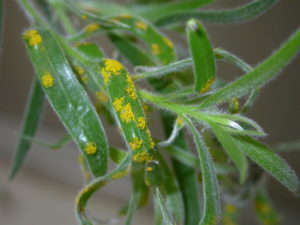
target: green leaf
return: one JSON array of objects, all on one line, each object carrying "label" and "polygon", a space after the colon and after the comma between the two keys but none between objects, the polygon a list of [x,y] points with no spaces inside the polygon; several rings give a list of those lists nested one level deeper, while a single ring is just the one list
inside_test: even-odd
[{"label": "green leaf", "polygon": [[268,147],[262,144],[250,137],[244,136],[236,136],[235,138],[239,143],[241,151],[242,150],[254,161],[261,167],[268,172],[281,183],[287,187],[292,192],[297,195],[300,193],[299,185],[299,181],[297,176],[287,163],[275,153],[268,149]]},{"label": "green leaf", "polygon": [[220,11],[197,11],[199,12],[191,11],[174,13],[158,19],[155,23],[158,26],[162,26],[169,25],[175,23],[184,23],[192,18],[198,19],[203,22],[224,24],[225,23],[239,23],[250,20],[258,16],[270,8],[274,4],[279,0],[254,0],[249,3],[237,8]]},{"label": "green leaf", "polygon": [[40,116],[41,116],[44,99],[44,93],[41,88],[39,81],[35,77],[32,84],[30,96],[29,96],[21,130],[20,137],[17,148],[10,174],[11,181],[15,176],[21,167],[29,150],[31,146],[32,141],[25,138],[22,136],[26,136],[31,138],[35,135],[39,122]]},{"label": "green leaf", "polygon": [[297,54],[300,49],[300,28],[282,45],[282,47],[251,71],[242,77],[222,88],[217,91],[204,100],[202,104],[199,105],[199,108],[205,108],[210,106],[214,106],[227,100],[233,97],[241,96],[246,94],[256,88],[260,88],[272,79],[293,59]]},{"label": "green leaf", "polygon": [[295,150],[300,150],[300,140],[295,140],[297,141],[286,142],[288,143],[282,143],[276,146],[275,149],[276,151],[283,152],[287,152]]},{"label": "green leaf", "polygon": [[122,14],[111,18],[111,20],[120,22],[129,26],[126,30],[132,33],[137,37],[143,40],[149,49],[152,55],[156,61],[162,64],[168,64],[176,60],[176,53],[172,41],[166,37],[150,23],[144,19],[127,14]]},{"label": "green leaf", "polygon": [[96,60],[101,60],[104,56],[104,54],[102,50],[97,44],[90,42],[85,42],[81,43],[81,42],[78,44],[76,44],[77,49],[87,57]]},{"label": "green leaf", "polygon": [[214,169],[213,163],[211,157],[207,148],[202,139],[202,138],[197,130],[190,120],[185,118],[185,120],[192,134],[196,147],[199,158],[200,167],[203,179],[203,210],[201,219],[198,225],[212,225],[217,223],[217,220],[219,208],[219,193],[216,175]]},{"label": "green leaf", "polygon": [[210,41],[206,32],[202,24],[193,18],[192,20],[188,21],[187,26],[187,33],[189,45],[189,49],[192,56],[195,81],[195,91],[197,92],[204,93],[208,91],[215,79],[215,59],[213,50]]},{"label": "green leaf", "polygon": [[147,55],[143,50],[126,38],[119,35],[115,33],[109,33],[109,35],[108,36],[113,43],[118,49],[121,53],[123,55],[129,60],[132,65],[147,65],[149,66],[154,65],[152,58]]},{"label": "green leaf", "polygon": [[74,140],[78,145],[82,153],[86,158],[89,164],[91,170],[95,176],[101,176],[106,172],[107,164],[108,147],[106,137],[101,123],[86,93],[76,78],[65,56],[59,43],[53,34],[49,31],[40,31],[32,30],[26,32],[24,36],[26,46],[32,63],[45,92],[52,107]]},{"label": "green leaf", "polygon": [[120,164],[124,159],[126,155],[126,151],[110,146],[109,149],[109,155],[113,162],[117,163],[115,164]]},{"label": "green leaf", "polygon": [[205,5],[210,3],[214,1],[215,0],[186,0],[184,1],[174,2],[158,4],[152,4],[144,6],[138,6],[134,8],[133,7],[133,12],[139,15],[144,18],[148,19],[149,20],[157,20],[162,17],[178,12],[186,11],[190,10],[194,10]]},{"label": "green leaf", "polygon": [[210,126],[212,130],[223,147],[226,152],[237,167],[239,171],[240,175],[240,183],[244,183],[247,177],[247,168],[248,168],[246,156],[245,156],[244,152],[240,149],[238,144],[234,138],[219,126],[215,125],[217,124],[210,123]]},{"label": "green leaf", "polygon": [[162,220],[164,225],[173,225],[177,224],[173,221],[172,217],[168,214],[168,208],[159,189],[160,188],[155,188],[155,192],[157,200],[158,200],[158,204],[160,209],[160,212],[162,216],[163,220]]},{"label": "green leaf", "polygon": [[122,178],[129,173],[130,169],[131,158],[131,154],[129,153],[128,153],[122,162],[114,169],[109,173],[103,176],[94,179],[88,184],[84,187],[82,189],[77,195],[75,203],[76,203],[75,208],[77,218],[81,225],[93,225],[92,221],[88,217],[86,212],[87,204],[92,195],[98,190],[105,185],[114,180]]}]

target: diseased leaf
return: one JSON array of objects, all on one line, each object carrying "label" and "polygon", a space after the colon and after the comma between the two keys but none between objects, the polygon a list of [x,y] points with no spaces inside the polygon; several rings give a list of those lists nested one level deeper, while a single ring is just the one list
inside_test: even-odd
[{"label": "diseased leaf", "polygon": [[39,81],[35,78],[34,78],[31,89],[31,92],[28,99],[26,110],[24,116],[23,123],[20,134],[20,139],[19,139],[17,148],[10,174],[10,179],[13,179],[21,167],[29,150],[31,146],[32,141],[28,139],[24,138],[24,136],[28,137],[33,138],[36,132],[39,122],[42,111],[43,104],[44,100],[44,93],[42,89]]},{"label": "diseased leaf", "polygon": [[203,93],[207,92],[213,83],[215,79],[215,59],[213,50],[209,39],[204,28],[201,23],[194,19],[187,22],[187,33],[189,45],[189,49],[192,56],[193,62],[194,75],[195,83],[195,91],[198,92]]},{"label": "diseased leaf", "polygon": [[155,24],[159,26],[163,26],[172,24],[177,23],[184,23],[192,18],[198,19],[203,22],[214,23],[224,24],[225,23],[239,23],[250,20],[258,16],[270,8],[274,4],[279,0],[254,0],[249,3],[237,8],[233,9],[224,10],[216,11],[202,11],[194,12],[196,11],[179,12],[168,15],[157,20]]},{"label": "diseased leaf", "polygon": [[82,153],[86,158],[90,168],[95,176],[100,176],[104,174],[107,168],[108,148],[106,137],[100,121],[86,93],[76,78],[58,42],[49,30],[29,30],[24,35],[25,43],[32,63],[45,92],[52,107],[74,140],[78,145]]},{"label": "diseased leaf", "polygon": [[268,172],[281,183],[285,186],[291,191],[298,196],[300,190],[299,187],[299,181],[297,176],[295,173],[285,161],[276,154],[269,149],[264,145],[250,137],[244,136],[236,136],[235,138],[239,143],[241,150],[245,151],[249,158],[256,162],[258,165]]},{"label": "diseased leaf", "polygon": [[217,219],[219,211],[219,193],[216,175],[214,169],[213,163],[210,155],[208,150],[203,141],[202,138],[195,127],[189,119],[185,119],[192,134],[196,147],[199,158],[199,161],[202,175],[203,183],[203,210],[201,219],[198,225],[213,225],[217,223]]},{"label": "diseased leaf", "polygon": [[271,80],[296,56],[300,49],[300,29],[298,29],[277,51],[248,73],[235,81],[218,90],[207,98],[199,105],[199,109],[205,108],[219,104],[233,97],[236,97],[244,95],[248,93],[254,89],[261,87]]}]

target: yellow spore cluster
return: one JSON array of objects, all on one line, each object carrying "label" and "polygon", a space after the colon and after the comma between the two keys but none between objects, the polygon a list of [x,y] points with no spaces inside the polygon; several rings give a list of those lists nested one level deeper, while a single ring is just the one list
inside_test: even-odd
[{"label": "yellow spore cluster", "polygon": [[142,146],[143,142],[143,140],[142,140],[137,137],[135,137],[132,142],[129,143],[130,146],[132,150],[136,150],[140,148]]},{"label": "yellow spore cluster", "polygon": [[124,106],[122,108],[120,112],[120,116],[121,120],[125,122],[126,123],[128,123],[135,120],[134,113],[133,115],[132,109],[130,103],[129,103]]},{"label": "yellow spore cluster", "polygon": [[28,43],[30,46],[34,46],[38,45],[42,42],[42,38],[40,34],[39,34],[37,30],[28,30],[24,35],[24,39],[28,41]]},{"label": "yellow spore cluster", "polygon": [[151,172],[153,171],[153,167],[148,166],[147,168],[146,166],[146,171]]},{"label": "yellow spore cluster", "polygon": [[143,21],[137,21],[135,24],[136,27],[141,30],[146,30],[148,26],[147,27],[147,23],[146,25]]},{"label": "yellow spore cluster", "polygon": [[132,160],[135,162],[141,163],[144,162],[148,162],[146,161],[151,160],[151,156],[150,155],[147,151],[144,150],[134,155],[133,156]]},{"label": "yellow spore cluster", "polygon": [[183,126],[184,122],[182,118],[181,117],[177,117],[176,122],[180,127]]},{"label": "yellow spore cluster", "polygon": [[122,109],[125,97],[120,97],[122,98],[116,98],[113,103],[114,108],[116,112],[120,112]]},{"label": "yellow spore cluster", "polygon": [[271,210],[270,206],[262,202],[258,201],[255,202],[255,207],[257,211],[264,213],[262,214],[266,214],[270,213]]},{"label": "yellow spore cluster", "polygon": [[232,111],[233,113],[237,113],[239,110],[239,101],[237,97],[234,97],[232,98],[230,104],[231,102]]},{"label": "yellow spore cluster", "polygon": [[133,17],[131,15],[127,14],[121,14],[123,15],[119,15],[111,19],[114,20],[112,21],[118,22],[122,19],[130,19]]},{"label": "yellow spore cluster", "polygon": [[148,137],[148,143],[150,147],[150,148],[154,148],[155,146],[155,142],[153,140],[149,129],[146,130]]},{"label": "yellow spore cluster", "polygon": [[137,127],[143,129],[145,129],[147,124],[146,121],[147,120],[143,117],[139,117],[137,120]]},{"label": "yellow spore cluster", "polygon": [[135,90],[134,83],[130,75],[128,74],[127,73],[126,77],[128,84],[126,91],[130,98],[134,99],[133,100],[137,99],[137,95]]},{"label": "yellow spore cluster", "polygon": [[54,84],[54,80],[53,76],[49,73],[48,72],[44,74],[41,79],[41,82],[44,87],[49,88],[53,86]]},{"label": "yellow spore cluster", "polygon": [[161,49],[159,45],[155,43],[151,45],[151,50],[153,54],[157,55],[161,53]]},{"label": "yellow spore cluster", "polygon": [[125,176],[129,173],[129,170],[126,170],[118,172],[113,175],[112,174],[112,179],[119,179]]},{"label": "yellow spore cluster", "polygon": [[108,102],[108,98],[106,94],[102,91],[97,91],[95,94],[97,99],[102,103],[107,103]]},{"label": "yellow spore cluster", "polygon": [[173,48],[174,46],[171,40],[165,37],[164,36],[163,40],[166,45],[170,48]]},{"label": "yellow spore cluster", "polygon": [[95,154],[97,150],[96,144],[91,142],[89,143],[87,143],[84,149],[85,152],[89,155]]},{"label": "yellow spore cluster", "polygon": [[88,77],[85,75],[85,71],[82,67],[78,66],[75,66],[75,72],[78,76],[81,82],[82,81],[84,83],[86,83],[88,81]]},{"label": "yellow spore cluster", "polygon": [[100,25],[95,23],[91,23],[93,24],[88,24],[84,29],[84,30],[86,33],[90,33],[95,31],[99,29],[100,29]]},{"label": "yellow spore cluster", "polygon": [[104,65],[101,70],[102,75],[106,84],[109,82],[111,76],[114,75],[120,75],[120,74],[124,69],[123,65],[116,60],[112,59],[107,59],[104,61]]},{"label": "yellow spore cluster", "polygon": [[200,90],[200,93],[204,93],[207,92],[215,80],[215,78],[211,78],[213,79],[208,80],[204,87]]}]

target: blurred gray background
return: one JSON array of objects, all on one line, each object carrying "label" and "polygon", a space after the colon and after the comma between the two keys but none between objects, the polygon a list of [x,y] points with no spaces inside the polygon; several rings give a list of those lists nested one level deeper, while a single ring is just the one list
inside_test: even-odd
[{"label": "blurred gray background", "polygon": [[[19,131],[31,81],[34,74],[21,40],[21,32],[30,25],[16,2],[11,0],[5,2],[5,25],[0,74],[1,78],[0,89],[0,225],[7,225],[56,225],[60,224],[69,225],[76,223],[73,211],[73,203],[76,193],[81,186],[82,180],[77,164],[77,148],[71,144],[56,152],[34,145],[28,156],[23,169],[12,183],[7,182],[8,173],[16,145],[17,133]],[[252,21],[243,24],[222,26],[216,25],[206,25],[215,47],[222,47],[241,57],[251,64],[255,65],[271,54],[300,24],[300,0],[281,0],[275,6],[264,15]],[[284,71],[277,79],[262,89],[261,94],[249,116],[260,124],[269,135],[266,139],[267,144],[273,145],[278,143],[300,139],[300,106],[299,102],[300,90],[300,60],[299,55]],[[98,193],[92,202],[92,211],[103,219],[107,219],[114,216],[119,207],[123,206],[128,198],[130,186],[127,180],[120,182],[116,182]],[[281,212],[284,225],[300,225],[300,201],[274,180],[270,179],[269,187],[276,209]],[[50,143],[55,141],[64,134],[64,130],[51,110],[46,104],[42,123],[39,129],[38,137]],[[233,79],[241,75],[239,71],[232,66],[220,62],[218,69],[218,75],[227,79]],[[286,161],[300,174],[300,151],[282,154]],[[152,224],[152,209],[148,208],[138,213],[135,224]],[[212,8],[225,8],[248,2],[234,0],[219,0]],[[241,224],[250,225],[257,224],[251,213],[251,209],[247,208]],[[119,144],[120,140],[115,140],[110,134],[110,141]],[[113,135],[114,130],[108,130]],[[159,126],[159,122],[155,123]]]}]

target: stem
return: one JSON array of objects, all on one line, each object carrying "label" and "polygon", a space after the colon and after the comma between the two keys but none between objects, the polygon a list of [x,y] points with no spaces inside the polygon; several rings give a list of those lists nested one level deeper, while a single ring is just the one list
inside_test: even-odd
[{"label": "stem", "polygon": [[33,21],[37,23],[37,24],[42,26],[44,27],[48,27],[47,23],[43,20],[41,16],[38,14],[36,8],[35,10],[31,3],[28,2],[30,1],[24,0],[19,0],[19,3],[24,10],[25,10],[27,14],[28,13],[31,18],[32,16]]},{"label": "stem", "polygon": [[55,10],[66,32],[70,35],[75,35],[77,33],[72,23],[69,18],[66,14],[65,11],[61,5],[54,5],[53,7]]}]

